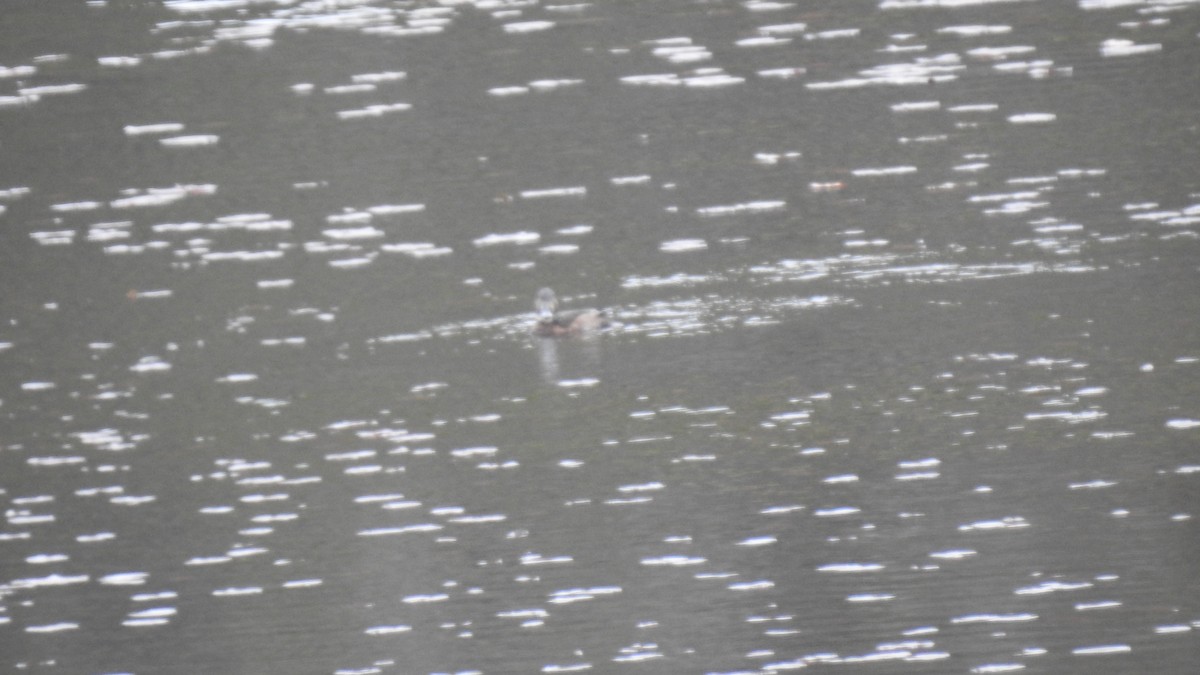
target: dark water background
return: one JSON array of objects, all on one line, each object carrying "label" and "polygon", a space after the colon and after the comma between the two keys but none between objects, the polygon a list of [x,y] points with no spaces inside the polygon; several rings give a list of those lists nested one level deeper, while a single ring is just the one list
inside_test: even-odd
[{"label": "dark water background", "polygon": [[[0,10],[0,554],[0,671],[42,673],[779,673],[802,669],[856,673],[1194,673],[1200,649],[1200,1],[1179,0],[779,2],[477,0],[452,2],[186,0],[161,3],[9,1]],[[617,325],[587,340],[531,339],[533,293],[552,285],[568,306],[606,306]]]}]

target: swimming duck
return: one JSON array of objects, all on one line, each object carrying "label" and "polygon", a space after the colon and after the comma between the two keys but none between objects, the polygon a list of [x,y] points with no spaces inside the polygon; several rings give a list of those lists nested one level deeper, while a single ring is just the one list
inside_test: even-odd
[{"label": "swimming duck", "polygon": [[591,309],[557,312],[557,298],[551,288],[541,288],[535,298],[535,308],[537,315],[537,322],[533,330],[534,334],[543,337],[559,337],[576,336],[595,331],[608,325],[607,317],[603,311]]}]

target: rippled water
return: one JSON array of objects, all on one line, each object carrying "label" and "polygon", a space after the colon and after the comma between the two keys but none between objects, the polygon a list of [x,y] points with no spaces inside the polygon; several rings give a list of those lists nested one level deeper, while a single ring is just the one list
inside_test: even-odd
[{"label": "rippled water", "polygon": [[[0,24],[0,496],[0,671],[81,673],[779,673],[801,669],[877,672],[1193,673],[1200,650],[1200,182],[1200,2],[1181,0],[778,2],[657,2],[168,0],[160,5],[108,1],[16,4]],[[531,338],[532,295],[551,285],[569,307],[604,306],[614,325],[601,334],[559,341]]]}]

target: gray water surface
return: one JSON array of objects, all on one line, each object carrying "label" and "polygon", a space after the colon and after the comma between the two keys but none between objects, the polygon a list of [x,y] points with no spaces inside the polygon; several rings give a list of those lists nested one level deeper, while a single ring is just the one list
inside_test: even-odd
[{"label": "gray water surface", "polygon": [[[652,2],[173,0],[160,3],[13,2],[0,11],[0,640],[0,671],[62,673],[780,673],[803,669],[857,673],[1194,673],[1200,642],[1200,2],[1185,0],[766,2],[656,0]],[[601,334],[559,341],[532,338],[532,296],[551,285],[569,307],[606,307],[614,325]]]}]

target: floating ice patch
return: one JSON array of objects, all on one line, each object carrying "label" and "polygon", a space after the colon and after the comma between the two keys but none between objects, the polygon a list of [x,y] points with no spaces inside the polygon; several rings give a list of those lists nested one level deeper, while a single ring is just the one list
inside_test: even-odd
[{"label": "floating ice patch", "polygon": [[473,244],[477,247],[482,247],[505,244],[523,245],[535,243],[540,240],[540,234],[528,231],[520,231],[509,233],[493,233],[473,240]]},{"label": "floating ice patch", "polygon": [[698,45],[680,45],[678,46],[668,46],[656,47],[652,52],[654,56],[676,64],[704,61],[712,58],[712,53],[705,47]]},{"label": "floating ice patch", "polygon": [[[854,603],[881,602],[889,601],[895,599],[895,595],[890,593],[864,593],[851,595],[846,597],[846,601]],[[862,660],[880,660],[884,658],[906,658],[910,656],[911,652],[903,650],[892,652],[883,652],[866,657]]]},{"label": "floating ice patch", "polygon": [[360,93],[367,93],[375,91],[377,87],[372,83],[363,82],[358,83],[339,85],[335,85],[323,88],[323,93],[331,95],[340,95]]},{"label": "floating ice patch", "polygon": [[969,549],[950,549],[952,550],[939,551],[930,553],[929,556],[933,558],[947,560],[960,560],[977,555],[977,551]]},{"label": "floating ice patch", "polygon": [[529,88],[524,86],[506,86],[502,87],[495,87],[487,89],[487,93],[492,96],[501,97],[515,96],[529,93]]},{"label": "floating ice patch", "polygon": [[651,180],[651,175],[638,175],[634,176],[622,176],[610,178],[610,182],[615,186],[632,185],[637,185],[649,183]]},{"label": "floating ice patch", "polygon": [[786,10],[795,7],[795,3],[791,2],[779,2],[772,0],[748,0],[743,3],[748,11],[759,12],[766,12]]},{"label": "floating ice patch", "polygon": [[124,496],[115,496],[110,498],[109,501],[114,504],[131,506],[135,506],[156,501],[157,497],[148,495],[142,496],[122,495]]},{"label": "floating ice patch", "polygon": [[343,212],[326,216],[326,221],[330,224],[339,224],[362,223],[369,222],[372,218],[372,214],[366,211],[358,211],[348,208]]},{"label": "floating ice patch", "polygon": [[127,125],[122,128],[126,136],[133,136],[150,134],[177,133],[184,130],[184,124],[175,122],[159,123],[139,125]]},{"label": "floating ice patch", "polygon": [[139,194],[110,201],[110,207],[117,209],[136,208],[167,205],[180,200],[188,195],[182,188],[175,190],[160,190],[145,194]]},{"label": "floating ice patch", "polygon": [[795,512],[796,511],[803,510],[805,507],[801,505],[785,505],[779,506],[767,507],[759,511],[760,514],[767,515],[776,515]]},{"label": "floating ice patch", "polygon": [[55,231],[36,231],[30,233],[30,237],[35,240],[41,246],[66,245],[73,243],[76,233],[74,230],[59,230]]},{"label": "floating ice patch", "polygon": [[410,533],[415,532],[429,532],[442,530],[443,526],[439,524],[426,523],[397,527],[389,527],[368,529],[357,532],[358,536],[385,536]]},{"label": "floating ice patch", "polygon": [[1128,6],[1146,4],[1144,0],[1078,0],[1079,7],[1083,10],[1105,10]]},{"label": "floating ice patch", "polygon": [[283,250],[265,250],[263,251],[222,251],[205,253],[201,256],[203,260],[210,261],[221,261],[230,260],[246,262],[253,262],[278,259],[284,256]]},{"label": "floating ice patch", "polygon": [[336,116],[340,119],[345,120],[377,117],[398,112],[406,111],[412,108],[411,104],[400,102],[388,104],[376,104],[367,106],[363,108],[338,111]]},{"label": "floating ice patch", "polygon": [[992,103],[982,103],[978,104],[966,104],[954,106],[947,109],[949,112],[956,113],[992,112],[998,110],[998,104]]},{"label": "floating ice patch", "polygon": [[775,587],[775,583],[769,580],[757,580],[746,582],[735,582],[727,585],[727,590],[738,591],[768,590]]},{"label": "floating ice patch", "polygon": [[665,556],[649,557],[641,559],[640,564],[647,566],[689,566],[703,564],[708,560],[701,557],[678,555],[667,555]]},{"label": "floating ice patch", "polygon": [[683,78],[682,82],[686,87],[701,88],[712,88],[729,86],[741,84],[745,82],[745,78],[724,73],[714,73],[710,74],[704,74]]},{"label": "floating ice patch", "polygon": [[884,569],[884,565],[877,563],[832,563],[817,567],[816,571],[820,572],[841,573],[853,573],[876,572]]},{"label": "floating ice patch", "polygon": [[142,61],[141,57],[127,56],[109,56],[107,57],[97,57],[97,63],[102,67],[131,67],[139,65]]},{"label": "floating ice patch", "polygon": [[1099,600],[1101,601],[1084,602],[1076,603],[1075,606],[1076,611],[1089,611],[1101,609],[1108,609],[1121,607],[1123,603],[1119,601],[1105,600]]},{"label": "floating ice patch", "polygon": [[788,202],[781,200],[760,200],[729,205],[717,205],[698,208],[696,211],[697,215],[708,217],[728,216],[743,213],[754,213],[774,211],[786,208]]},{"label": "floating ice patch", "polygon": [[377,228],[369,226],[354,228],[338,228],[322,230],[322,234],[330,239],[339,240],[353,240],[383,237],[385,233]]},{"label": "floating ice patch", "polygon": [[517,33],[515,34],[543,31],[552,28],[556,25],[554,21],[526,21],[524,22],[516,22],[504,24],[502,27],[505,33]]},{"label": "floating ice patch", "polygon": [[326,262],[329,266],[340,269],[350,269],[362,267],[370,264],[375,259],[375,253],[370,255],[357,257],[332,260]]},{"label": "floating ice patch", "polygon": [[707,249],[708,245],[706,241],[702,239],[680,239],[678,240],[671,240],[662,242],[659,247],[660,251],[673,253],[703,250]]},{"label": "floating ice patch", "polygon": [[407,604],[422,604],[436,602],[443,602],[449,599],[449,595],[444,593],[435,593],[433,594],[416,594],[403,597],[401,601]]},{"label": "floating ice patch", "polygon": [[911,472],[898,474],[894,476],[894,479],[899,481],[930,480],[940,478],[940,473],[936,471],[928,471],[924,472]]},{"label": "floating ice patch", "polygon": [[410,625],[397,624],[395,625],[383,625],[368,628],[364,630],[365,635],[376,636],[389,635],[408,632],[412,630]]},{"label": "floating ice patch", "polygon": [[574,664],[549,664],[542,667],[541,672],[549,674],[566,673],[577,672],[591,669],[593,664],[585,662]]},{"label": "floating ice patch", "polygon": [[26,77],[31,76],[36,73],[37,67],[25,65],[11,67],[0,66],[0,79],[4,79],[16,77]]},{"label": "floating ice patch", "polygon": [[107,585],[143,585],[149,575],[144,572],[125,572],[123,573],[116,573],[107,575],[98,579],[99,583]]},{"label": "floating ice patch", "polygon": [[567,236],[580,236],[588,234],[594,230],[593,226],[584,224],[580,224],[562,228],[556,230],[556,234]]},{"label": "floating ice patch", "polygon": [[775,165],[784,160],[790,161],[798,159],[803,155],[798,151],[789,151],[782,153],[775,153],[759,152],[754,154],[754,159],[756,163],[766,165]]},{"label": "floating ice patch", "polygon": [[941,105],[940,101],[919,101],[917,102],[905,102],[893,104],[890,107],[893,112],[902,113],[924,111],[936,110],[940,109]]},{"label": "floating ice patch", "polygon": [[60,622],[60,623],[32,626],[26,626],[25,631],[29,633],[49,633],[60,632],[68,630],[75,630],[79,628],[79,624],[70,622]]},{"label": "floating ice patch", "polygon": [[570,563],[575,560],[570,556],[563,555],[546,557],[535,553],[526,553],[520,557],[520,565],[560,564]]},{"label": "floating ice patch", "polygon": [[405,79],[407,76],[406,72],[400,71],[385,71],[383,72],[356,74],[351,77],[352,82],[359,83],[375,83],[395,81]]},{"label": "floating ice patch", "polygon": [[578,79],[545,79],[528,82],[528,85],[532,90],[542,92],[550,91],[566,87],[576,86],[582,84],[584,80]]},{"label": "floating ice patch", "polygon": [[7,107],[11,107],[27,105],[36,102],[38,99],[34,96],[0,96],[0,108]]},{"label": "floating ice patch", "polygon": [[1124,39],[1108,39],[1101,44],[1100,52],[1103,57],[1111,57],[1130,56],[1134,55],[1158,52],[1162,50],[1162,44],[1158,43],[1153,43],[1137,44],[1130,40]]},{"label": "floating ice patch", "polygon": [[1052,122],[1056,120],[1057,116],[1052,113],[1024,113],[1020,114],[1012,115],[1007,118],[1010,123],[1015,124],[1039,124]]},{"label": "floating ice patch", "polygon": [[414,204],[382,205],[368,207],[365,211],[374,215],[389,215],[413,213],[425,211],[426,206],[422,203]]},{"label": "floating ice patch", "polygon": [[651,483],[623,485],[616,488],[621,492],[625,493],[658,490],[662,489],[666,486],[660,482],[649,482]]},{"label": "floating ice patch", "polygon": [[83,84],[71,83],[73,84],[46,85],[22,88],[18,89],[18,93],[24,97],[31,97],[35,98],[47,95],[57,95],[77,93],[84,91],[87,87]]},{"label": "floating ice patch", "polygon": [[216,597],[232,597],[248,595],[254,595],[261,594],[264,590],[260,587],[228,587],[221,589],[216,589],[212,591],[212,595]]},{"label": "floating ice patch", "polygon": [[72,202],[52,204],[49,209],[58,212],[72,212],[94,210],[104,205],[100,202],[94,201],[82,201],[78,202]]},{"label": "floating ice patch", "polygon": [[587,188],[583,186],[572,186],[520,191],[519,196],[523,199],[536,199],[556,197],[582,197],[587,195]]},{"label": "floating ice patch", "polygon": [[775,35],[763,35],[736,40],[734,44],[739,47],[758,47],[779,46],[791,43],[792,39],[788,37],[782,37]]},{"label": "floating ice patch", "polygon": [[137,363],[130,367],[130,370],[137,373],[158,372],[168,371],[171,367],[171,364],[156,356],[148,356],[140,358]]},{"label": "floating ice patch", "polygon": [[759,26],[757,30],[760,34],[771,35],[801,33],[807,29],[807,24],[799,22],[794,23],[776,24]]},{"label": "floating ice patch", "polygon": [[917,172],[917,166],[905,166],[899,166],[875,168],[865,168],[852,170],[852,175],[859,177],[888,176],[893,175],[903,175]]},{"label": "floating ice patch", "polygon": [[1029,523],[1022,517],[1016,516],[1012,516],[996,520],[991,520],[977,521],[969,524],[959,525],[958,530],[963,532],[976,531],[984,531],[1010,529],[1021,529],[1029,526]]},{"label": "floating ice patch", "polygon": [[448,247],[438,247],[431,243],[423,242],[405,243],[385,244],[380,247],[380,250],[390,253],[399,253],[407,255],[414,258],[421,258],[438,256],[450,254],[454,251]]},{"label": "floating ice patch", "polygon": [[69,556],[62,554],[36,554],[25,557],[25,563],[34,565],[41,564],[46,564],[62,562],[69,560]]},{"label": "floating ice patch", "polygon": [[857,514],[861,511],[859,508],[846,506],[847,507],[839,507],[823,508],[814,510],[814,515],[818,517],[834,517]]},{"label": "floating ice patch", "polygon": [[452,450],[451,453],[454,457],[464,458],[480,456],[493,456],[499,449],[493,446],[481,446],[479,447],[474,447]]},{"label": "floating ice patch", "polygon": [[1027,413],[1024,418],[1031,421],[1045,419],[1058,420],[1073,424],[1092,422],[1107,417],[1107,413],[1099,410],[1085,410],[1083,411],[1061,411],[1042,413]]},{"label": "floating ice patch", "polygon": [[1068,488],[1072,490],[1089,489],[1101,489],[1111,487],[1117,485],[1117,482],[1097,479],[1097,480],[1073,483],[1068,484]]},{"label": "floating ice patch", "polygon": [[803,67],[782,67],[759,70],[756,74],[760,77],[764,78],[787,79],[806,74],[807,70]]},{"label": "floating ice patch", "polygon": [[1031,613],[1013,613],[1009,614],[971,614],[952,618],[950,623],[957,624],[984,623],[999,623],[1022,622],[1032,621],[1038,619],[1038,615]]},{"label": "floating ice patch", "polygon": [[1072,649],[1072,654],[1088,656],[1093,655],[1104,655],[1122,653],[1128,653],[1132,651],[1130,645],[1126,644],[1113,644],[1109,645],[1100,645],[1096,646],[1080,647]]},{"label": "floating ice patch", "polygon": [[755,547],[769,545],[777,543],[777,537],[769,535],[764,536],[754,537],[745,539],[734,544],[738,546]]},{"label": "floating ice patch", "polygon": [[90,576],[86,575],[73,575],[69,576],[57,574],[52,574],[44,577],[14,579],[6,584],[12,588],[23,589],[27,589],[45,587],[62,586],[83,583],[90,581]]},{"label": "floating ice patch", "polygon": [[1012,27],[1008,25],[961,25],[957,26],[949,26],[937,29],[937,32],[941,34],[950,34],[965,37],[975,37],[983,35],[987,35],[1006,34],[1012,32]]},{"label": "floating ice patch", "polygon": [[188,135],[168,137],[159,139],[160,144],[169,147],[197,147],[213,145],[219,143],[219,136],[211,134],[196,134],[194,135]]},{"label": "floating ice patch", "polygon": [[619,79],[620,83],[636,86],[678,86],[682,85],[682,81],[675,73],[667,73],[663,74],[651,74],[624,76]]}]

